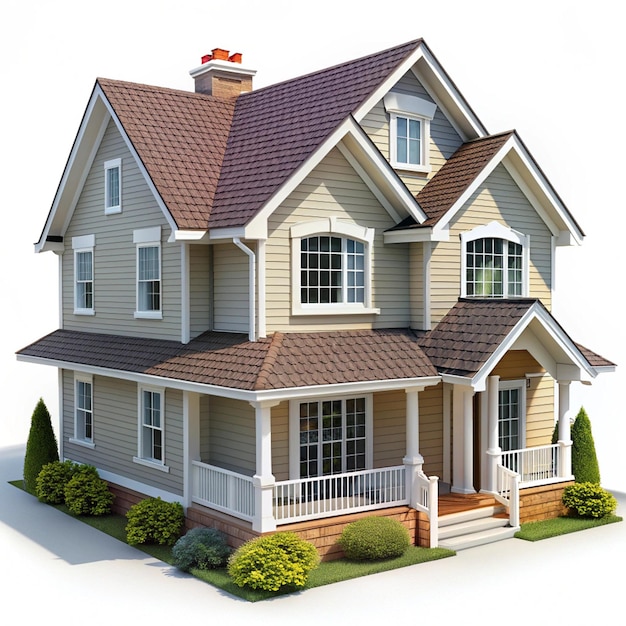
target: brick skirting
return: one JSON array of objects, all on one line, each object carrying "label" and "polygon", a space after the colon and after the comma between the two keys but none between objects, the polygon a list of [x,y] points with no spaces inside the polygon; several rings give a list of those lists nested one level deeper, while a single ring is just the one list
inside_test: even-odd
[{"label": "brick skirting", "polygon": [[520,524],[555,518],[567,514],[567,508],[563,505],[561,500],[564,489],[573,483],[573,481],[530,488],[520,490]]}]

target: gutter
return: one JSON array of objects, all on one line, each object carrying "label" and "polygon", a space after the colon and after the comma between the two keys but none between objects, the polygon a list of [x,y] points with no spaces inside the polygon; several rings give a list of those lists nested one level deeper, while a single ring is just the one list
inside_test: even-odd
[{"label": "gutter", "polygon": [[255,323],[256,313],[255,299],[256,291],[256,258],[255,254],[252,250],[242,243],[239,237],[234,237],[232,241],[239,248],[248,256],[249,260],[249,341],[256,341],[256,321]]}]

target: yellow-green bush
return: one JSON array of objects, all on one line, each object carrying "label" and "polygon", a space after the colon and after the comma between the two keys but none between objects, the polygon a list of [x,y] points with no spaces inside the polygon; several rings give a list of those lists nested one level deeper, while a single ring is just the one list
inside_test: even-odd
[{"label": "yellow-green bush", "polygon": [[238,548],[229,560],[228,571],[234,583],[240,587],[247,586],[251,588],[277,592],[285,588],[302,588],[306,584],[310,571],[319,565],[320,557],[315,547],[292,532],[279,532],[274,534],[260,537],[249,541]]},{"label": "yellow-green bush", "polygon": [[125,529],[127,533],[127,541],[129,545],[135,545],[149,543],[156,543],[162,545],[173,545],[179,538],[184,526],[184,510],[180,502],[167,502],[156,496],[156,498],[147,498],[132,506],[126,514],[128,522]]},{"label": "yellow-green bush", "polygon": [[617,501],[613,495],[596,483],[588,482],[576,483],[565,488],[563,493],[562,500],[563,504],[581,517],[601,518],[611,514],[617,509]]},{"label": "yellow-green bush", "polygon": [[370,516],[347,525],[342,532],[339,543],[348,559],[359,560],[378,560],[399,557],[407,550],[410,544],[410,537],[407,529],[397,520],[385,517]]}]

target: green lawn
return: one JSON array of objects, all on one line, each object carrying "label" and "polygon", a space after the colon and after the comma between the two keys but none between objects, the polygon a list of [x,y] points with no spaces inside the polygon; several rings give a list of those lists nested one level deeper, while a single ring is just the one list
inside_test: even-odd
[{"label": "green lawn", "polygon": [[622,521],[621,517],[614,515],[610,515],[599,519],[571,517],[560,517],[548,520],[528,523],[522,525],[521,530],[516,533],[514,537],[529,541],[537,541],[608,524]]}]

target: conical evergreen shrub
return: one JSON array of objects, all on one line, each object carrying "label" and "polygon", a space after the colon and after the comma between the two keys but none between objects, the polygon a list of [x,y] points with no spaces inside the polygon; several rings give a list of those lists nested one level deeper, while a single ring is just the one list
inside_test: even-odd
[{"label": "conical evergreen shrub", "polygon": [[57,441],[52,427],[50,415],[44,402],[41,398],[36,406],[32,415],[30,429],[26,447],[24,466],[24,488],[32,494],[36,494],[36,479],[43,466],[49,463],[59,460]]},{"label": "conical evergreen shrub", "polygon": [[572,426],[571,435],[573,443],[572,448],[572,471],[577,483],[588,483],[600,484],[600,472],[589,417],[582,406]]}]

